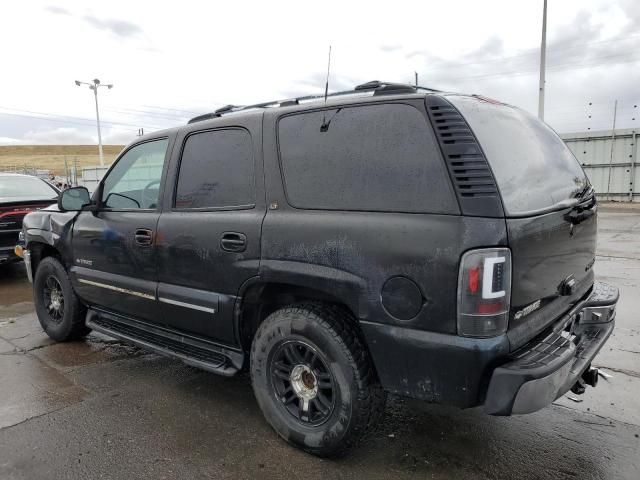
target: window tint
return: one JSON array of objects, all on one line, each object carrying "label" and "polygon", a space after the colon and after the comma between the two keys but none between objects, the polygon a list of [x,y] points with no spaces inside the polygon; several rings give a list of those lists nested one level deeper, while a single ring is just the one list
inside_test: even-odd
[{"label": "window tint", "polygon": [[146,209],[156,208],[158,201],[159,190],[168,142],[167,138],[141,144],[132,148],[122,156],[104,180],[103,201],[107,208]]},{"label": "window tint", "polygon": [[496,179],[505,208],[509,215],[520,215],[539,210],[549,209],[584,190],[588,182],[587,177],[570,150],[553,130],[533,116],[520,109],[507,105],[487,102],[476,98],[465,96],[449,96],[448,98],[463,114],[480,143]]},{"label": "window tint", "polygon": [[445,213],[454,213],[458,210],[451,186],[433,134],[424,117],[416,108],[403,104],[386,104],[333,109],[284,117],[279,123],[279,146],[288,199],[294,207],[316,209]]},{"label": "window tint", "polygon": [[251,206],[255,203],[254,169],[253,152],[251,138],[247,131],[238,129],[198,132],[188,137],[183,150],[178,181],[175,207],[180,208],[212,208],[246,206]]}]

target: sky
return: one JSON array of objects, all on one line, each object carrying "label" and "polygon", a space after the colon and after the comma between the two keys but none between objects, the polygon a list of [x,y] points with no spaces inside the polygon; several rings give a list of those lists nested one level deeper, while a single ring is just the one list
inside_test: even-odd
[{"label": "sky", "polygon": [[[412,83],[416,71],[421,85],[443,90],[486,95],[537,113],[540,38],[543,0],[517,0],[385,2],[330,1],[319,2],[241,1],[230,2],[183,0],[179,2],[140,1],[32,0],[0,3],[0,57],[0,144],[89,144],[97,142],[93,94],[86,86],[76,87],[74,80],[100,79],[103,84],[114,84],[113,89],[100,88],[99,97],[104,144],[124,144],[134,139],[140,127],[149,132],[186,123],[189,118],[227,104],[239,105],[324,92],[328,47],[332,46],[329,91],[345,90],[371,80]],[[616,120],[618,128],[640,127],[640,0],[549,0],[548,10],[545,121],[560,133],[612,129],[614,102],[618,100]]]}]

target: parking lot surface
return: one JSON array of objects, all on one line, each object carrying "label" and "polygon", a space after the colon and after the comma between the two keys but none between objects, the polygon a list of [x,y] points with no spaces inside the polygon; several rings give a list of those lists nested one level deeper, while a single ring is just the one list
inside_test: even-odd
[{"label": "parking lot surface", "polygon": [[305,478],[369,478],[525,478],[640,479],[640,208],[603,207],[600,212],[598,255],[595,268],[598,279],[619,286],[621,293],[615,332],[595,361],[610,377],[582,396],[567,395],[549,407],[531,415],[501,418],[485,416],[480,408],[464,411],[391,396],[383,422],[352,455],[340,460],[323,460],[298,451],[279,439],[263,419],[253,397],[248,375],[222,378],[93,333],[82,342],[55,344],[41,331],[34,312],[30,288],[21,263],[0,270],[0,479],[44,479]]}]

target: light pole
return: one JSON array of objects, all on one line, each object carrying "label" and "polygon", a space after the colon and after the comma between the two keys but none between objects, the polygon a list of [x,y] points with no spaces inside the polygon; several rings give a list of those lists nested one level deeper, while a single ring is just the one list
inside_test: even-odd
[{"label": "light pole", "polygon": [[544,107],[545,85],[546,54],[546,38],[547,16],[547,0],[544,0],[543,11],[542,37],[541,41],[540,62],[539,96],[538,115],[540,120],[544,120]]},{"label": "light pole", "polygon": [[106,87],[110,90],[113,86],[113,84],[101,84],[99,79],[95,78],[97,79],[93,79],[92,83],[75,80],[75,84],[78,86],[84,85],[88,85],[89,89],[93,90],[95,102],[96,113],[97,127],[99,146],[99,151],[100,165],[104,167],[104,160],[101,133],[99,112],[98,103],[98,87]]}]

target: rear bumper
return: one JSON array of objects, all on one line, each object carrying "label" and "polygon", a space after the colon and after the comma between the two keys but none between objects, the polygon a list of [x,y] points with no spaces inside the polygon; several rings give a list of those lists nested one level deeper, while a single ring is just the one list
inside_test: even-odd
[{"label": "rear bumper", "polygon": [[536,339],[514,352],[510,352],[510,342],[506,335],[484,339],[478,339],[423,331],[369,322],[360,322],[380,380],[384,388],[391,392],[428,401],[468,408],[484,404],[486,412],[496,415],[505,415],[533,412],[549,404],[558,397],[566,393],[587,368],[613,330],[616,304],[618,300],[618,289],[596,282],[590,295],[580,302]]},{"label": "rear bumper", "polygon": [[545,335],[526,345],[509,356],[509,361],[493,371],[488,387],[484,407],[486,412],[493,415],[505,415],[530,413],[545,407],[571,389],[589,366],[614,329],[618,291],[615,287],[597,282],[587,299],[577,305],[566,315],[553,325],[552,330]]}]

